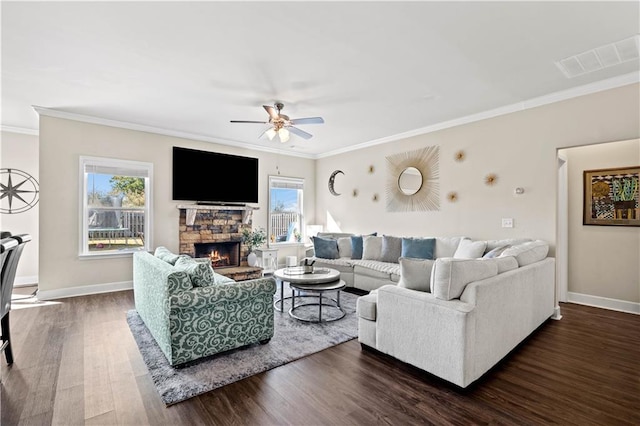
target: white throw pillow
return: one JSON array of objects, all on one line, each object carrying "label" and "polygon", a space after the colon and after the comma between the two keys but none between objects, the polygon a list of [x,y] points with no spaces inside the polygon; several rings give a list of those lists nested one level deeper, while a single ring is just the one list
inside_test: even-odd
[{"label": "white throw pillow", "polygon": [[338,248],[338,252],[340,257],[346,257],[351,258],[352,256],[351,239],[350,237],[341,237],[337,239]]},{"label": "white throw pillow", "polygon": [[441,258],[436,260],[433,266],[431,280],[431,291],[437,299],[450,300],[459,298],[463,292],[467,284],[497,275],[498,269],[496,262],[489,261],[485,259],[465,259]]},{"label": "white throw pillow", "polygon": [[549,249],[549,244],[541,240],[537,240],[510,247],[501,253],[500,257],[515,256],[516,259],[520,267],[524,266],[543,260],[547,256]]},{"label": "white throw pillow", "polygon": [[399,258],[400,270],[400,279],[397,286],[413,290],[425,292],[430,292],[430,279],[432,270],[435,260],[426,259],[404,258]]},{"label": "white throw pillow", "polygon": [[454,257],[453,256],[461,240],[466,237],[459,237],[435,237],[435,247],[434,258]]},{"label": "white throw pillow", "polygon": [[481,258],[485,251],[487,243],[486,241],[473,241],[467,238],[463,238],[460,242],[453,256],[454,258],[459,259],[474,259]]},{"label": "white throw pillow", "polygon": [[381,260],[382,244],[382,237],[376,236],[363,236],[363,251],[362,260]]}]

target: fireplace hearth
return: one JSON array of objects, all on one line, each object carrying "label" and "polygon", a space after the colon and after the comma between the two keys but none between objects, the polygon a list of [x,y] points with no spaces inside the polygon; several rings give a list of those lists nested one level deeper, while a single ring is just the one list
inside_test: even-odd
[{"label": "fireplace hearth", "polygon": [[211,261],[212,266],[215,268],[227,268],[240,266],[240,241],[227,241],[223,242],[197,243],[194,244],[196,258],[203,258],[208,257]]}]

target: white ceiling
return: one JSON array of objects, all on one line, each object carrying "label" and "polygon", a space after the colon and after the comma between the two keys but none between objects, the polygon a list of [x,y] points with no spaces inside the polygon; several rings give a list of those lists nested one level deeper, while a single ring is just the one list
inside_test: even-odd
[{"label": "white ceiling", "polygon": [[[130,127],[265,150],[280,150],[297,155],[319,157],[449,125],[639,81],[638,59],[570,79],[560,71],[555,62],[600,46],[640,34],[640,2],[458,2],[90,2],[2,2],[2,128],[6,130],[38,129],[38,115],[32,106],[45,107],[48,114],[72,114],[127,123]],[[284,113],[293,118],[322,115],[326,124],[299,126],[315,136],[308,141],[293,135],[288,144],[258,138],[267,125],[230,123],[230,120],[267,120],[263,105],[272,105],[277,100],[285,103]]]}]

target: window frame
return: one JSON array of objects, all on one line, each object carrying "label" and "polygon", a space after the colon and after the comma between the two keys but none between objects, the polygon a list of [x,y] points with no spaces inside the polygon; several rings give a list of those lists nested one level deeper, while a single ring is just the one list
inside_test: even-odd
[{"label": "window frame", "polygon": [[[305,178],[291,177],[276,175],[268,175],[268,211],[267,238],[269,247],[277,247],[296,246],[303,245],[306,237],[304,209],[304,194]],[[273,234],[272,225],[272,191],[275,182],[289,183],[295,185],[300,185],[297,205],[298,209],[298,220],[300,224],[300,241],[271,241],[271,235]]]},{"label": "window frame", "polygon": [[[78,255],[80,259],[88,259],[122,257],[131,256],[134,252],[143,250],[150,251],[153,246],[152,235],[151,231],[153,222],[151,205],[152,207],[153,181],[153,163],[102,157],[84,156],[79,156],[79,226]],[[109,250],[94,252],[89,251],[89,216],[88,195],[88,176],[89,172],[85,172],[87,166],[92,166],[128,169],[138,170],[144,174],[145,184],[144,229],[143,246],[129,249]]]}]

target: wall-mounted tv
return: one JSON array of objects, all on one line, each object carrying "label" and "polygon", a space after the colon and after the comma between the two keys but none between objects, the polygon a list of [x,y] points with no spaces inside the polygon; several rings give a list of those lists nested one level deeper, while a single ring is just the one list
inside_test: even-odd
[{"label": "wall-mounted tv", "polygon": [[173,147],[173,201],[194,201],[199,203],[216,204],[235,204],[258,203],[258,159],[254,158],[178,147]]}]

